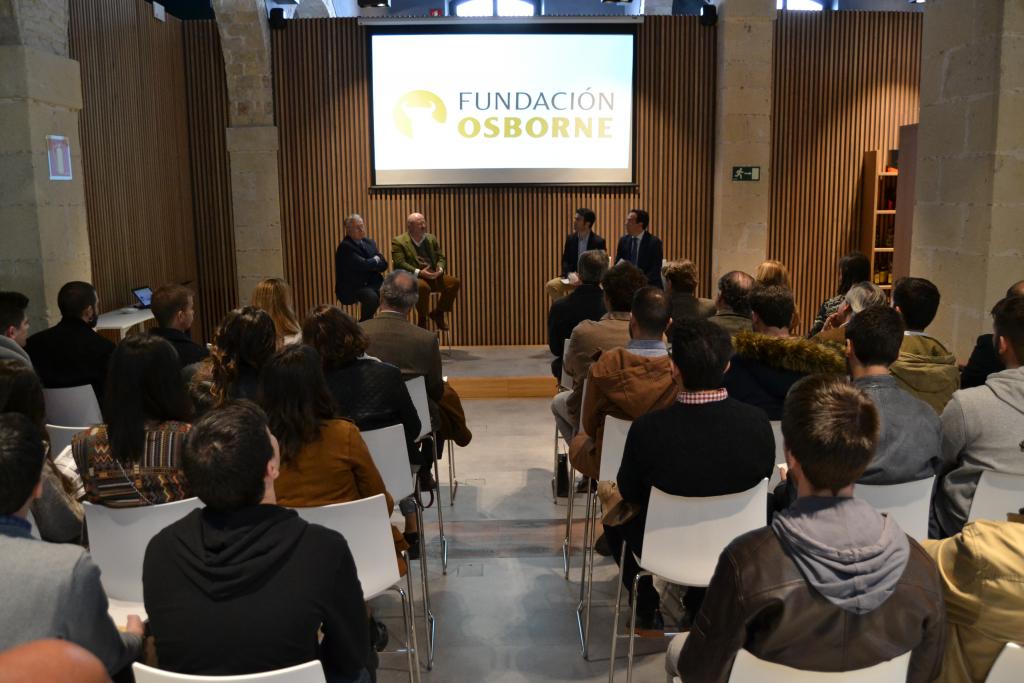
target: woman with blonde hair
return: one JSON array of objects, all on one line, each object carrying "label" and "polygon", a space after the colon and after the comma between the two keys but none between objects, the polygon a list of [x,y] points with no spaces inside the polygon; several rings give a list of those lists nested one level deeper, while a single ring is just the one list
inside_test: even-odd
[{"label": "woman with blonde hair", "polygon": [[[760,263],[755,272],[755,279],[760,286],[780,286],[793,291],[788,268],[780,261],[772,259],[768,259]],[[800,324],[801,320],[798,307],[795,307],[791,325],[790,324],[791,334]]]},{"label": "woman with blonde hair", "polygon": [[251,305],[267,312],[273,321],[278,339],[278,347],[294,343],[301,340],[301,326],[294,311],[291,289],[288,283],[280,278],[267,278],[258,283],[252,294]]}]

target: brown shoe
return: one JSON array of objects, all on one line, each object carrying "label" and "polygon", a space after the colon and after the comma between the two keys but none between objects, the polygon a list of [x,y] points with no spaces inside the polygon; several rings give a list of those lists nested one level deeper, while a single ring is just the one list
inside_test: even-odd
[{"label": "brown shoe", "polygon": [[445,321],[443,311],[435,310],[429,314],[430,319],[433,321],[438,330],[447,331],[450,329],[449,328]]}]

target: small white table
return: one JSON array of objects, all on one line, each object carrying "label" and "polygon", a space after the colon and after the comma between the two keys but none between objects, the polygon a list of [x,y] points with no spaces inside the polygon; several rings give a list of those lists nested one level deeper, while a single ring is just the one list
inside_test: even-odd
[{"label": "small white table", "polygon": [[118,340],[122,339],[131,329],[154,318],[152,311],[148,309],[138,309],[133,306],[103,313],[99,316],[96,328],[98,332],[107,331],[116,332]]}]

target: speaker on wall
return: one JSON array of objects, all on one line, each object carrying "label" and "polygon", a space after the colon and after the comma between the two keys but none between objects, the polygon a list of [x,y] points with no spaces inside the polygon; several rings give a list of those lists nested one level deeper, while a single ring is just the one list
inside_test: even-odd
[{"label": "speaker on wall", "polygon": [[277,30],[281,30],[285,28],[287,24],[283,8],[275,7],[270,10],[268,22],[271,29]]}]

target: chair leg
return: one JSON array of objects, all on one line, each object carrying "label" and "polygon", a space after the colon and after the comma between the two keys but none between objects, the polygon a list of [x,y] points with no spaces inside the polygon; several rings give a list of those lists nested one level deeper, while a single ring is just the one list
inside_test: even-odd
[{"label": "chair leg", "polygon": [[641,571],[634,577],[632,589],[632,595],[631,618],[629,630],[629,640],[627,660],[627,676],[626,683],[631,683],[634,655],[635,637],[638,597],[638,587],[639,579],[646,573]]},{"label": "chair leg", "polygon": [[449,478],[449,488],[450,506],[454,507],[454,502],[457,492],[459,483],[455,474],[454,451],[453,443],[450,439],[447,443]]},{"label": "chair leg", "polygon": [[559,467],[559,447],[559,431],[556,423],[553,448],[554,453],[553,468],[551,483],[552,498],[553,504],[557,505],[557,479]]},{"label": "chair leg", "polygon": [[[581,646],[581,653],[585,660],[587,657],[587,642],[583,624],[582,614],[588,563],[588,549],[590,545],[590,528],[591,528],[589,512],[591,508],[593,494],[588,485],[588,492],[585,506],[584,529],[582,551],[582,558],[580,588],[580,595],[576,610],[576,617],[578,630]],[[584,477],[584,481],[590,482],[588,478]]]},{"label": "chair leg", "polygon": [[408,595],[400,586],[393,586],[401,600],[403,619],[403,624],[405,632],[406,651],[409,674],[409,683],[419,683],[419,667],[418,652],[414,622],[412,591],[411,571],[407,571],[407,583],[409,591]]},{"label": "chair leg", "polygon": [[626,551],[626,544],[623,542],[620,559],[618,580],[614,612],[609,667],[609,683],[614,683],[616,651],[617,651],[618,627],[621,605],[622,582],[624,571],[624,559]]},{"label": "chair leg", "polygon": [[573,509],[575,489],[575,468],[570,464],[569,467],[567,511],[565,537],[563,543],[563,561],[565,580],[569,580],[569,572],[571,561],[571,541],[573,521]]},{"label": "chair leg", "polygon": [[447,575],[447,565],[448,545],[444,529],[443,516],[443,505],[440,499],[440,488],[439,471],[437,463],[437,433],[435,432],[432,439],[433,456],[433,465],[435,484],[437,488],[437,506],[440,539],[441,543],[442,563],[442,574]]},{"label": "chair leg", "polygon": [[592,576],[595,558],[596,534],[597,513],[599,501],[595,495],[592,500],[593,509],[589,511],[589,516],[591,528],[590,534],[589,555],[589,561],[587,565],[587,585],[584,630],[584,659],[588,658],[590,619],[591,613],[593,580]]},{"label": "chair leg", "polygon": [[430,601],[425,534],[423,523],[422,509],[418,504],[416,508],[417,522],[419,530],[420,556],[420,570],[423,594],[424,618],[425,633],[427,640],[427,671],[432,670],[433,660],[435,627],[436,621],[432,613]]}]

